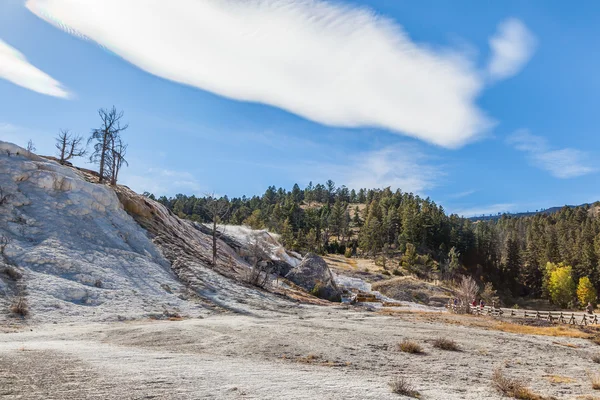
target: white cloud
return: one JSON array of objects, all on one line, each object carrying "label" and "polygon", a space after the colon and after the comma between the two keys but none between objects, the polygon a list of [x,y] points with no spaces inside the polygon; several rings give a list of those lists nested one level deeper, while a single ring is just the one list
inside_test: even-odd
[{"label": "white cloud", "polygon": [[61,83],[57,81],[47,74],[29,63],[23,54],[0,39],[0,77],[20,86],[42,94],[63,98],[68,98],[69,94],[63,87]]},{"label": "white cloud", "polygon": [[367,9],[316,0],[180,0],[173,2],[162,0],[28,0],[26,6],[38,16],[70,33],[91,39],[147,72],[177,82],[193,86],[230,98],[275,106],[323,124],[346,127],[372,126],[386,129],[450,148],[458,147],[484,133],[493,124],[474,103],[484,87],[483,74],[474,68],[468,56],[456,49],[441,49],[413,42],[398,24]]},{"label": "white cloud", "polygon": [[369,189],[390,187],[394,190],[399,189],[406,192],[411,192],[422,195],[427,191],[437,186],[445,174],[441,166],[437,166],[430,162],[429,157],[420,151],[417,145],[406,144],[400,144],[373,151],[362,152],[351,157],[346,157],[340,163],[319,163],[301,168],[303,177],[310,176],[316,182],[323,182],[327,179],[331,179],[352,189],[368,188]]},{"label": "white cloud", "polygon": [[596,168],[591,166],[589,160],[589,155],[585,152],[575,149],[570,148],[558,149],[551,149],[545,138],[533,135],[526,130],[519,130],[509,137],[507,142],[519,150],[527,153],[533,164],[542,169],[546,170],[555,177],[563,179],[577,177],[596,172]]},{"label": "white cloud", "polygon": [[505,79],[513,76],[517,74],[531,58],[535,50],[537,40],[534,36],[520,20],[514,18],[510,18],[502,22],[498,27],[498,31],[490,40],[490,46],[492,50],[492,56],[488,66],[488,74],[491,80]]}]

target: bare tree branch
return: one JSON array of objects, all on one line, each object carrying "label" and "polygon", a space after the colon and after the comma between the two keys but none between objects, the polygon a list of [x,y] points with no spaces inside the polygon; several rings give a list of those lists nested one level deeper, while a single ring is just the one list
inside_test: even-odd
[{"label": "bare tree branch", "polygon": [[121,120],[124,114],[123,111],[118,112],[114,106],[110,110],[100,109],[98,113],[102,121],[101,127],[97,129],[93,129],[91,137],[88,140],[88,144],[94,141],[96,142],[93,147],[93,151],[90,157],[90,162],[99,163],[99,180],[100,184],[104,179],[109,179],[111,183],[116,183],[117,173],[114,173],[118,170],[117,163],[119,167],[124,163],[124,159],[121,160],[122,156],[118,149],[121,145],[121,149],[123,152],[122,143],[119,145],[120,141],[120,134],[128,128],[128,124],[122,124]]},{"label": "bare tree branch", "polygon": [[85,155],[87,151],[83,145],[83,137],[76,135],[72,135],[68,129],[62,129],[59,134],[56,138],[56,142],[55,147],[57,148],[59,160],[62,165],[69,160],[75,157],[81,157]]}]

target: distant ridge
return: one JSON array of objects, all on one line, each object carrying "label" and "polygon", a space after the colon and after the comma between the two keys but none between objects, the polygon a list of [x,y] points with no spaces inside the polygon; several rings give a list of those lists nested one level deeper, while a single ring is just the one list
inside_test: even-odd
[{"label": "distant ridge", "polygon": [[592,206],[597,203],[586,203],[579,205],[572,205],[558,206],[531,212],[509,213],[503,213],[492,215],[484,215],[471,217],[467,218],[472,221],[484,221],[497,220],[504,216],[515,218],[525,217],[532,216],[539,214],[553,214],[559,212],[562,208],[566,207],[571,208],[576,208],[583,207],[588,208]]}]

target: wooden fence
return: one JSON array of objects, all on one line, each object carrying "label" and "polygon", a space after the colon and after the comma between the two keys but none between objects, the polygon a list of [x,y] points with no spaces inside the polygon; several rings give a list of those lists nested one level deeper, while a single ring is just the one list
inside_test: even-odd
[{"label": "wooden fence", "polygon": [[[581,313],[554,311],[542,311],[518,309],[501,308],[488,306],[483,307],[468,305],[469,309],[472,314],[479,315],[499,316],[517,318],[526,318],[540,320],[544,320],[553,323],[561,323],[573,325],[595,325],[599,324],[598,317],[596,314]],[[453,305],[448,307],[452,313],[465,313],[466,310],[464,306],[459,306]]]}]

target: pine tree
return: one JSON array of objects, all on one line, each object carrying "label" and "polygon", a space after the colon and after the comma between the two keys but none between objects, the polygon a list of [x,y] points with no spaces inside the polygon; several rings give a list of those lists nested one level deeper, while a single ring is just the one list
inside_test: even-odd
[{"label": "pine tree", "polygon": [[294,244],[294,234],[289,218],[288,218],[283,222],[281,230],[281,238],[282,244],[286,247],[292,248]]},{"label": "pine tree", "polygon": [[506,283],[513,293],[514,294],[516,289],[517,279],[521,266],[521,260],[519,246],[517,240],[510,236],[506,241],[505,246],[505,257],[504,266],[503,270]]}]

